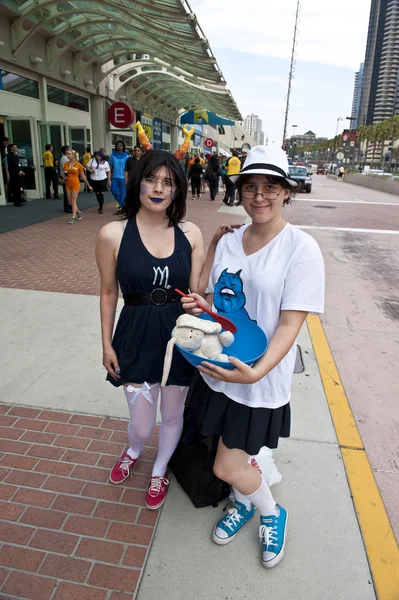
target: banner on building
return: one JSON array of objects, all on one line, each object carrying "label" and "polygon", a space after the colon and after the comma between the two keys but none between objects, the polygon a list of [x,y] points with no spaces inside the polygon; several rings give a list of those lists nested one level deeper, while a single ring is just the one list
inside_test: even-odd
[{"label": "banner on building", "polygon": [[152,116],[144,114],[142,114],[141,121],[141,123],[146,134],[149,140],[152,142],[153,138],[153,120]]},{"label": "banner on building", "polygon": [[209,111],[203,110],[192,110],[194,111],[189,111],[182,115],[180,121],[182,125],[187,124],[195,125],[196,124],[204,125],[204,124],[213,126],[222,125],[228,126],[229,125],[235,125],[234,121],[229,120],[219,116]]},{"label": "banner on building", "polygon": [[200,147],[201,143],[201,136],[196,134],[195,133],[194,140],[194,146],[196,147]]},{"label": "banner on building", "polygon": [[162,149],[162,120],[158,118],[154,118],[152,122],[152,130],[153,136],[152,141],[153,149],[155,150]]}]

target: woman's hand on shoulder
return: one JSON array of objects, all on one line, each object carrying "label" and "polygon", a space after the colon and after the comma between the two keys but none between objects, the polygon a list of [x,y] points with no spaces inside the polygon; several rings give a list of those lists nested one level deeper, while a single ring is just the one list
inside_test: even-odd
[{"label": "woman's hand on shoulder", "polygon": [[223,225],[219,226],[214,235],[211,241],[211,245],[215,246],[216,247],[218,243],[223,236],[228,233],[233,233],[235,229],[238,229],[244,225],[242,224],[221,224]]},{"label": "woman's hand on shoulder", "polygon": [[198,316],[204,313],[203,312],[202,309],[198,308],[196,301],[200,303],[207,308],[210,309],[209,305],[203,297],[196,293],[190,293],[188,297],[181,297],[181,301],[184,311],[193,316]]}]

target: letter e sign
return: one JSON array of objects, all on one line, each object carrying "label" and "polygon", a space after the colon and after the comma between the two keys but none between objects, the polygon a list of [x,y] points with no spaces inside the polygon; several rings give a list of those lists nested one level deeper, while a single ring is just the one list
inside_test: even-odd
[{"label": "letter e sign", "polygon": [[123,102],[115,102],[109,107],[108,112],[108,120],[113,126],[117,128],[124,129],[128,128],[134,121],[134,111],[130,106]]}]

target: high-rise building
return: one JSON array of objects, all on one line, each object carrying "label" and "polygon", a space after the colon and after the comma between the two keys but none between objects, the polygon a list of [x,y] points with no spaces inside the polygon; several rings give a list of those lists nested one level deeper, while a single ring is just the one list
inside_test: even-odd
[{"label": "high-rise building", "polygon": [[355,129],[357,128],[359,119],[360,105],[363,86],[364,74],[364,63],[361,63],[359,71],[355,73],[355,78],[353,99],[352,106],[351,114],[352,122],[352,128]]},{"label": "high-rise building", "polygon": [[398,102],[399,46],[399,0],[372,0],[371,7],[365,60],[364,65],[364,74],[358,121],[358,125],[367,125],[382,121],[397,113],[399,109]]},{"label": "high-rise building", "polygon": [[251,114],[246,117],[244,121],[244,127],[252,137],[256,140],[257,144],[262,145],[264,144],[264,133],[262,130],[262,121],[257,115]]}]

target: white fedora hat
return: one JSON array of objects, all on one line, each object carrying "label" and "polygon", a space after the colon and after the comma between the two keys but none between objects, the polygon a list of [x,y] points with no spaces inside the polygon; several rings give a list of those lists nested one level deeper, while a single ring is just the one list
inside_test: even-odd
[{"label": "white fedora hat", "polygon": [[254,146],[248,153],[243,168],[239,174],[229,176],[230,180],[235,184],[241,176],[254,174],[259,175],[267,175],[280,177],[284,179],[293,187],[299,187],[299,183],[289,177],[289,167],[286,153],[280,148],[272,146],[259,146]]}]

